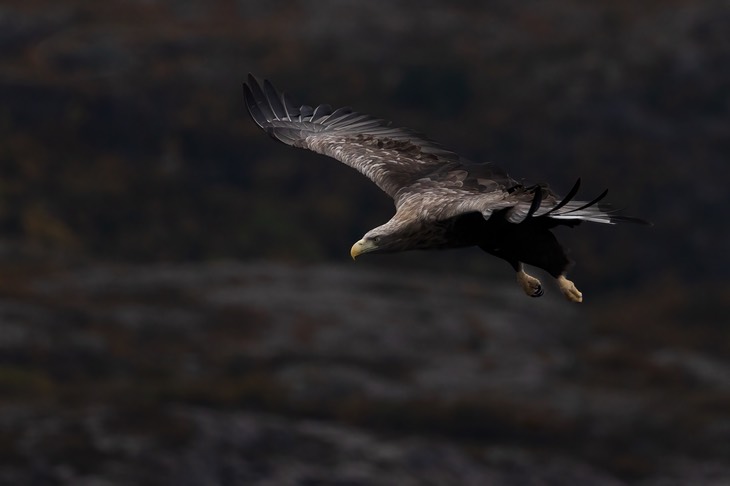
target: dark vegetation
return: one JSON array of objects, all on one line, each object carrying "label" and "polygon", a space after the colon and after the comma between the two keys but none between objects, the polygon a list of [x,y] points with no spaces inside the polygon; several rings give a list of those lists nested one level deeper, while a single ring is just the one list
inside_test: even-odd
[{"label": "dark vegetation", "polygon": [[[699,484],[728,480],[730,385],[730,310],[727,166],[730,149],[730,16],[724,1],[622,2],[473,2],[107,1],[10,1],[0,7],[0,483],[56,484],[103,478],[122,484],[239,484],[267,480],[282,484],[330,479],[369,485],[386,476],[399,484],[541,484],[615,484],[619,480],[652,484]],[[518,295],[509,267],[475,250],[376,258],[350,266],[346,250],[364,232],[391,217],[391,202],[361,176],[331,160],[273,143],[249,120],[241,101],[241,82],[248,71],[268,77],[302,103],[346,105],[413,127],[473,159],[498,161],[517,179],[548,181],[563,192],[581,175],[586,198],[610,187],[609,200],[655,223],[654,228],[582,226],[559,234],[578,264],[571,274],[587,299],[578,310],[550,295],[535,301]]]}]

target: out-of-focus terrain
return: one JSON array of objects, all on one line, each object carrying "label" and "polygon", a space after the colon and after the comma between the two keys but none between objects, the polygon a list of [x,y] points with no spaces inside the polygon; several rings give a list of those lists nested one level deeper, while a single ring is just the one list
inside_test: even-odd
[{"label": "out-of-focus terrain", "polygon": [[[730,149],[730,7],[726,0],[654,2],[475,2],[219,0],[111,0],[106,2],[7,0],[0,7],[0,480],[10,484],[458,484],[726,484],[730,479],[730,295],[728,156]],[[564,302],[546,278],[547,296],[530,300],[519,293],[508,266],[475,250],[376,257],[346,263],[351,242],[390,217],[393,203],[360,175],[334,161],[274,143],[251,122],[242,104],[241,83],[248,72],[270,79],[302,103],[344,105],[410,126],[475,160],[492,160],[527,182],[547,181],[564,193],[580,175],[585,199],[608,187],[611,202],[655,223],[653,227],[586,225],[559,233],[577,263],[570,275],[587,297],[582,307]]]},{"label": "out-of-focus terrain", "polygon": [[[620,479],[641,479],[642,484],[708,484],[729,478],[730,431],[726,415],[730,400],[728,356],[701,354],[678,345],[644,346],[639,336],[619,339],[611,329],[581,321],[580,315],[561,300],[549,297],[526,305],[518,288],[500,286],[496,281],[421,273],[357,270],[339,266],[293,267],[281,264],[220,262],[202,265],[99,266],[42,272],[8,289],[0,303],[0,342],[5,362],[0,370],[3,450],[0,478],[4,483],[136,484],[621,484]],[[697,329],[694,336],[712,338],[712,330]]]}]

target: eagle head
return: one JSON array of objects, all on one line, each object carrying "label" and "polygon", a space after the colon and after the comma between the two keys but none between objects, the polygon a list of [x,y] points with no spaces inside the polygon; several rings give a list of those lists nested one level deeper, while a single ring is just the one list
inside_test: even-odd
[{"label": "eagle head", "polygon": [[367,233],[351,247],[351,255],[354,261],[360,255],[366,253],[387,253],[403,251],[409,249],[408,239],[403,234],[399,233],[384,232],[382,227],[371,230]]},{"label": "eagle head", "polygon": [[401,214],[397,214],[390,221],[369,231],[358,241],[351,247],[351,255],[353,259],[364,253],[387,253],[398,252],[421,248],[421,241],[423,233],[421,223],[411,219],[404,219]]},{"label": "eagle head", "polygon": [[375,234],[371,234],[371,231],[353,245],[351,249],[351,257],[355,260],[360,254],[375,252],[382,252],[386,247],[387,235]]},{"label": "eagle head", "polygon": [[353,259],[364,253],[387,253],[405,251],[413,248],[413,242],[408,231],[404,231],[404,227],[397,227],[389,222],[389,223],[373,229],[368,232],[358,241],[351,247],[351,255]]}]

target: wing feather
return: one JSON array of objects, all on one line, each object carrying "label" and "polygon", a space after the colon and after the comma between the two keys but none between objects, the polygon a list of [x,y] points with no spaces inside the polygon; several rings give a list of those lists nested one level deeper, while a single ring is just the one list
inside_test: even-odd
[{"label": "wing feather", "polygon": [[281,97],[283,106],[284,106],[286,113],[286,119],[289,121],[295,121],[300,115],[300,111],[298,107],[293,103],[291,99],[286,93],[282,93]]},{"label": "wing feather", "polygon": [[340,121],[345,117],[352,113],[352,109],[349,107],[341,107],[332,112],[329,116],[319,121],[322,124],[331,127],[335,124]]},{"label": "wing feather", "polygon": [[267,79],[264,82],[264,92],[268,105],[271,109],[277,119],[282,120],[288,120],[288,114],[281,100],[281,94],[277,92],[271,83]]},{"label": "wing feather", "polygon": [[458,155],[420,136],[410,129],[390,127],[390,122],[344,108],[334,110],[328,105],[319,105],[313,109],[303,104],[297,111],[291,101],[284,101],[269,81],[264,81],[262,90],[261,83],[250,74],[244,87],[245,103],[254,121],[272,137],[287,144],[307,149],[330,156],[357,170],[368,177],[392,197],[419,178],[435,171],[446,162],[459,159]]},{"label": "wing feather", "polygon": [[[253,76],[249,74],[248,81],[249,90],[251,94],[250,100],[252,100],[262,114],[265,120],[279,119],[275,115],[266,97],[259,84]],[[247,105],[251,110],[251,104],[249,104],[247,99]]]},{"label": "wing feather", "polygon": [[263,127],[267,120],[266,116],[258,105],[250,87],[246,83],[243,86],[244,99],[247,105],[250,114],[254,120],[259,126]]},{"label": "wing feather", "polygon": [[559,214],[566,215],[571,213],[578,212],[587,208],[595,205],[600,201],[605,198],[608,193],[608,188],[601,193],[601,194],[591,201],[584,204],[574,209],[570,209],[570,210],[559,213]]},{"label": "wing feather", "polygon": [[476,164],[407,128],[392,127],[388,121],[353,111],[348,106],[334,110],[328,105],[309,106],[304,104],[298,108],[286,94],[280,94],[268,79],[262,84],[250,74],[243,87],[244,101],[254,121],[272,137],[284,143],[330,156],[362,173],[393,198],[399,210],[408,206],[419,218],[432,221],[452,218],[467,213],[480,212],[486,219],[500,213],[511,223],[520,223],[531,219],[582,220],[611,224],[617,222],[645,222],[639,219],[615,214],[615,210],[599,204],[607,192],[588,202],[574,200],[580,186],[580,178],[562,200],[545,186],[524,187],[497,166],[487,163]]},{"label": "wing feather", "polygon": [[563,207],[568,203],[576,196],[581,184],[581,180],[579,177],[567,195],[563,198],[561,202],[543,214],[547,215],[557,211]]},{"label": "wing feather", "polygon": [[535,189],[534,196],[527,213],[525,218],[530,218],[539,208],[541,204],[542,200],[542,188],[538,185]]},{"label": "wing feather", "polygon": [[299,122],[303,122],[312,117],[313,111],[312,107],[307,105],[302,105],[300,108],[300,117]]}]

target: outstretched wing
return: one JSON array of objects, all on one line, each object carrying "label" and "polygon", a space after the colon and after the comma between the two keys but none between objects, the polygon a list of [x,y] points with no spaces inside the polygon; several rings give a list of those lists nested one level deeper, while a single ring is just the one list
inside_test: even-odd
[{"label": "outstretched wing", "polygon": [[[400,190],[427,175],[448,167],[457,167],[464,161],[459,155],[417,134],[410,129],[390,127],[390,122],[353,111],[349,108],[340,108],[333,111],[329,105],[320,105],[313,109],[305,105],[296,107],[288,96],[277,91],[268,80],[261,84],[250,74],[244,86],[244,99],[250,114],[256,123],[274,138],[289,145],[308,149],[334,158],[355,169],[372,180],[378,187],[395,199]],[[495,178],[500,177],[500,170],[495,170]]]},{"label": "outstretched wing", "polygon": [[243,87],[245,103],[254,121],[272,137],[291,146],[308,149],[334,158],[362,173],[393,198],[398,208],[413,203],[418,209],[415,217],[432,221],[446,219],[470,212],[480,212],[486,219],[499,210],[509,222],[518,223],[532,217],[542,217],[566,220],[584,220],[606,223],[632,219],[614,215],[611,209],[596,204],[605,194],[590,202],[572,200],[579,184],[562,201],[545,186],[525,187],[507,175],[505,171],[490,163],[474,163],[407,128],[390,127],[390,122],[352,111],[348,106],[334,110],[328,105],[320,105],[315,108],[305,105],[297,107],[286,94],[278,92],[267,79],[262,84],[250,74]]}]

